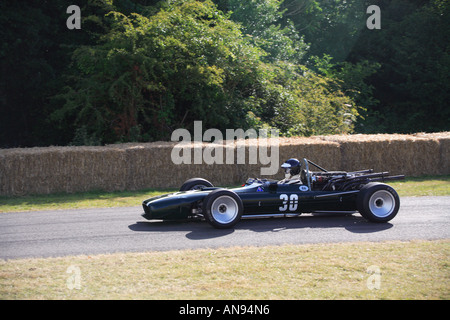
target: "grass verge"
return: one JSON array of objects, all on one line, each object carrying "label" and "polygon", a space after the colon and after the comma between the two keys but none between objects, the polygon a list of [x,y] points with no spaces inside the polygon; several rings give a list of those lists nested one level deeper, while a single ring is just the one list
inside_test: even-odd
[{"label": "grass verge", "polygon": [[407,178],[404,180],[392,181],[388,184],[392,186],[396,189],[400,196],[441,196],[450,195],[450,175],[445,175],[441,176],[433,176],[411,177]]},{"label": "grass verge", "polygon": [[115,192],[95,191],[69,194],[64,193],[45,195],[33,195],[18,197],[0,197],[0,212],[11,212],[28,211],[47,210],[70,209],[95,208],[108,207],[120,207],[137,206],[141,205],[142,201],[150,197],[174,191],[173,189],[148,189],[136,191],[119,191]]},{"label": "grass verge", "polygon": [[450,296],[450,240],[432,241],[391,242],[375,243],[350,243],[231,248],[99,255],[93,256],[78,256],[44,259],[27,259],[0,261],[0,299],[439,299],[448,300]]},{"label": "grass verge", "polygon": [[[161,194],[176,191],[173,189],[166,189],[162,190],[150,189],[149,190],[112,192],[96,191],[90,192],[70,194],[33,195],[20,197],[0,197],[0,212],[11,212],[62,209],[72,209],[102,207],[115,207],[138,206],[147,198]],[[389,183],[396,189],[400,196],[435,196],[450,195],[450,175],[444,176],[411,177],[400,181],[393,181]]]}]

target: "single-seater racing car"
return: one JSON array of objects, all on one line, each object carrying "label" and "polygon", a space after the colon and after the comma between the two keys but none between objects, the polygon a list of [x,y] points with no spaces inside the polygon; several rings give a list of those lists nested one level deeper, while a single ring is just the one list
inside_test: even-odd
[{"label": "single-seater racing car", "polygon": [[[157,196],[143,201],[143,217],[150,220],[204,219],[215,228],[230,228],[234,226],[243,218],[276,217],[298,216],[302,213],[327,212],[349,213],[357,211],[367,220],[373,222],[387,222],[394,218],[399,211],[400,201],[398,194],[393,188],[382,182],[390,180],[403,179],[404,175],[389,176],[387,171],[375,173],[372,169],[352,172],[338,171],[329,171],[307,159],[300,161],[293,157],[280,166],[285,170],[285,179],[281,180],[250,178],[241,187],[233,188],[225,188],[215,187],[207,180],[200,178],[189,179],[181,187],[179,192]],[[311,166],[316,168],[320,171],[310,171]]]}]

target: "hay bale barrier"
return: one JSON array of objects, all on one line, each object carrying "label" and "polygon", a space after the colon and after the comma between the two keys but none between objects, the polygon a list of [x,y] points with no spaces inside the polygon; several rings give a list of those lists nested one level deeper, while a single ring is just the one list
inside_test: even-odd
[{"label": "hay bale barrier", "polygon": [[[376,171],[388,171],[392,174],[403,174],[409,176],[448,174],[448,171],[442,169],[444,161],[441,156],[441,144],[439,139],[425,134],[417,135],[385,134],[371,135],[359,135],[325,136],[320,138],[339,143],[341,151],[341,169],[347,171],[370,168]],[[445,159],[448,163],[449,158]],[[445,136],[449,136],[448,132]]]},{"label": "hay bale barrier", "polygon": [[[350,170],[371,169],[410,176],[450,174],[450,132],[439,133],[420,133],[409,135],[394,134],[362,135],[344,135],[270,139],[266,140],[249,139],[245,141],[224,142],[220,144],[201,143],[197,145],[203,155],[208,154],[215,158],[216,162],[206,161],[203,156],[200,163],[194,163],[194,145],[189,143],[182,146],[174,142],[132,143],[95,147],[57,147],[0,149],[0,195],[17,196],[32,194],[47,194],[59,192],[73,193],[94,190],[116,191],[125,190],[137,190],[147,188],[177,188],[186,180],[193,177],[202,177],[209,180],[215,185],[234,185],[242,183],[248,177],[261,177],[261,167],[269,167],[268,163],[263,165],[260,152],[261,143],[267,143],[269,159],[271,147],[279,146],[279,159],[271,158],[279,168],[275,175],[265,177],[278,179],[284,177],[279,166],[290,157],[307,158],[330,170]],[[170,159],[174,149],[181,154],[191,154],[191,162],[176,164]],[[244,158],[243,164],[238,162],[238,151]],[[221,153],[215,153],[222,148]]]},{"label": "hay bale barrier", "polygon": [[94,190],[103,190],[107,191],[122,190],[126,189],[126,181],[123,174],[127,172],[125,157],[125,151],[106,147],[51,147],[47,148],[35,148],[0,150],[0,195],[47,194],[61,192],[69,193]]}]

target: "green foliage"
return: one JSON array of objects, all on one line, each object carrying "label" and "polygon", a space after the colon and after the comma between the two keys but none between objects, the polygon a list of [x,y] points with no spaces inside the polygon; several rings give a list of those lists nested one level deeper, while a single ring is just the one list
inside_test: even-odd
[{"label": "green foliage", "polygon": [[209,2],[185,1],[173,1],[150,18],[133,12],[129,17],[115,11],[108,14],[113,20],[111,31],[103,37],[98,45],[81,47],[75,50],[73,58],[80,75],[75,84],[67,90],[63,96],[66,100],[65,107],[54,114],[54,119],[75,114],[77,123],[87,125],[90,131],[105,138],[103,142],[129,141],[132,135],[130,130],[135,130],[138,125],[154,139],[167,139],[174,128],[190,122],[194,119],[202,119],[211,126],[223,128],[227,125],[233,125],[233,114],[242,113],[233,102],[239,99],[238,89],[252,82],[252,71],[262,52],[258,48],[250,46],[243,38],[237,25],[230,21]]},{"label": "green foliage", "polygon": [[260,127],[278,127],[286,135],[349,132],[353,126],[347,122],[357,113],[355,107],[348,113],[345,105],[353,103],[335,88],[336,84],[311,73],[304,68],[301,74],[294,70],[298,67],[266,62],[268,53],[256,44],[254,39],[243,34],[239,25],[229,19],[211,1],[171,1],[153,15],[147,16],[134,13],[127,16],[119,12],[111,12],[107,15],[112,19],[112,28],[97,45],[79,47],[74,51],[73,61],[78,71],[74,85],[67,87],[60,97],[66,100],[64,107],[53,113],[53,119],[62,121],[73,116],[77,126],[82,126],[89,136],[102,137],[102,142],[131,141],[145,137],[156,140],[169,138],[173,130],[181,126],[189,127],[195,120],[202,119],[204,126],[222,129],[237,127],[248,128],[256,124]]},{"label": "green foliage", "polygon": [[75,146],[91,146],[100,145],[100,142],[98,138],[94,135],[89,136],[86,126],[82,126],[82,127],[76,129],[74,137],[70,144],[70,145]]},{"label": "green foliage", "polygon": [[376,3],[370,0],[295,0],[285,0],[282,6],[286,11],[284,15],[285,19],[289,19],[298,31],[303,35],[306,42],[310,44],[309,56],[321,56],[325,54],[329,55],[338,61],[344,61],[347,57],[361,33],[366,27],[366,10],[368,6]]},{"label": "green foliage", "polygon": [[382,28],[376,32],[364,31],[350,57],[352,61],[360,61],[364,59],[371,61],[381,61],[380,68],[370,79],[370,83],[374,88],[373,98],[381,102],[370,108],[360,130],[364,132],[398,132],[405,133],[421,131],[432,131],[449,130],[450,118],[450,110],[447,105],[450,98],[450,1],[428,1],[430,2],[397,0],[391,1],[381,8],[382,12]]},{"label": "green foliage", "polygon": [[351,98],[342,94],[340,81],[316,74],[305,67],[284,62],[276,65],[265,64],[263,68],[266,81],[257,90],[251,98],[253,109],[258,111],[261,120],[269,126],[280,129],[280,135],[291,136],[306,136],[324,134],[335,134],[352,132],[359,109]]},{"label": "green foliage", "polygon": [[[450,4],[448,0],[423,1],[419,0],[383,0],[371,1],[349,0],[345,1],[327,0],[285,0],[282,6],[286,11],[283,17],[289,18],[304,37],[305,41],[310,43],[310,48],[306,57],[308,66],[323,75],[342,80],[344,92],[365,108],[355,130],[366,133],[383,132],[398,132],[405,133],[421,131],[433,131],[450,130],[450,109],[446,106],[449,99],[449,67]],[[379,5],[381,12],[381,30],[366,29],[366,8],[370,5]]]},{"label": "green foliage", "polygon": [[[450,130],[450,110],[447,106],[450,91],[449,0],[379,0],[375,1],[299,0],[197,0],[89,0],[81,2],[82,30],[67,30],[67,1],[55,0],[44,4],[37,2],[22,4],[4,1],[0,3],[0,34],[3,41],[0,46],[0,147],[78,144],[99,144],[132,141],[167,140],[174,129],[182,127],[192,129],[194,120],[202,120],[204,128],[279,128],[282,135],[306,135],[363,132],[402,132]],[[373,3],[381,8],[381,30],[367,30],[366,25],[366,8]]]},{"label": "green foliage", "polygon": [[241,24],[243,33],[250,36],[253,43],[265,50],[269,54],[265,57],[269,61],[281,61],[300,62],[308,48],[303,39],[296,31],[294,26],[290,20],[286,21],[285,26],[281,25],[283,15],[283,11],[281,10],[282,0],[251,0],[247,1],[233,0],[226,0],[221,2],[223,6],[226,2],[226,8],[230,13],[230,19]]},{"label": "green foliage", "polygon": [[73,127],[70,119],[59,127],[53,122],[49,121],[51,113],[61,108],[61,100],[55,98],[67,82],[67,76],[70,72],[70,61],[73,50],[80,45],[94,43],[100,34],[104,33],[108,26],[104,24],[103,16],[114,7],[103,1],[84,1],[80,5],[82,12],[82,30],[69,31],[66,26],[68,2],[64,0],[56,0],[49,2],[32,1],[24,3],[17,1],[0,1],[0,37],[2,41],[0,48],[0,147],[34,146],[54,144],[66,144],[73,139]]}]

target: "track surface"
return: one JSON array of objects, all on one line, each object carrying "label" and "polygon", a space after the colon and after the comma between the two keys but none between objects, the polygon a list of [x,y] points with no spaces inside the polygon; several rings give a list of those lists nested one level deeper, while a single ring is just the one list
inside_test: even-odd
[{"label": "track surface", "polygon": [[239,246],[264,246],[268,245],[343,242],[430,239],[441,239],[450,238],[450,195],[441,197],[401,197],[401,208],[399,213],[390,223],[380,224],[369,223],[357,213],[349,216],[334,214],[306,214],[296,218],[276,218],[252,220],[244,220],[238,223],[235,229],[225,230],[216,230],[205,222],[150,222],[141,217],[141,207],[111,208],[10,213],[0,213],[0,259],[8,259],[32,257],[44,257],[121,252],[154,251],[194,248],[209,248]]}]

